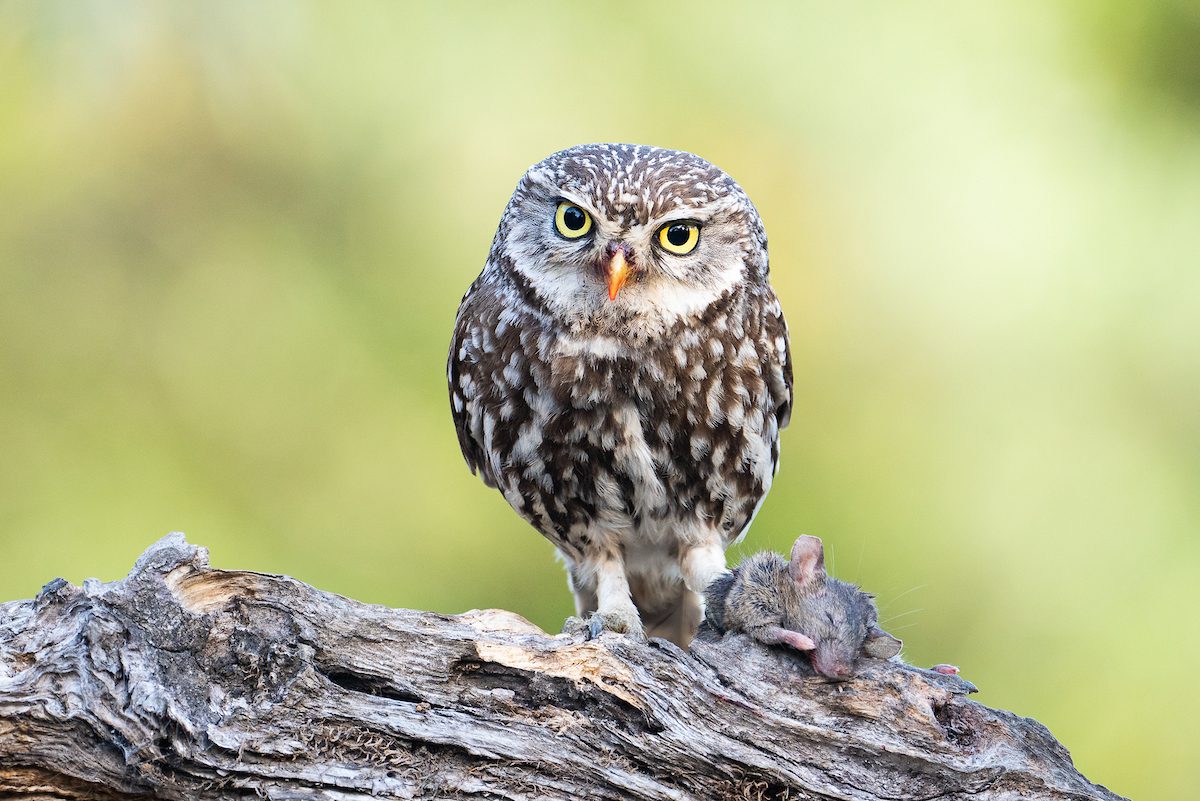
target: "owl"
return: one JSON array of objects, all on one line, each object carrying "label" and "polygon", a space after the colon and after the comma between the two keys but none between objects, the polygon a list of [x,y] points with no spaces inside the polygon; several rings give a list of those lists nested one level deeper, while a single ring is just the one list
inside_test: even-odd
[{"label": "owl", "polygon": [[459,443],[468,465],[556,548],[566,566],[581,629],[594,636],[605,630],[666,638],[686,647],[703,616],[703,591],[726,570],[725,549],[742,538],[771,486],[778,465],[780,430],[788,424],[792,403],[792,372],[786,323],[768,280],[767,240],[759,214],[743,190],[729,175],[696,155],[662,148],[624,144],[589,144],[557,152],[527,170],[504,211],[484,268],[461,300],[448,361],[449,395]]}]

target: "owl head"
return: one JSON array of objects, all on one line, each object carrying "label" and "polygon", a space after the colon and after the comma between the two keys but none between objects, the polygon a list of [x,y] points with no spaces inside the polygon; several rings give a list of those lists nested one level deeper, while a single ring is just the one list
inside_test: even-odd
[{"label": "owl head", "polygon": [[590,144],[573,147],[553,154],[527,170],[505,210],[491,253],[491,261],[551,315],[570,328],[598,330],[602,333],[654,336],[680,319],[698,315],[719,299],[747,284],[762,284],[768,269],[765,233],[758,213],[739,185],[720,169],[692,153],[628,144]]}]

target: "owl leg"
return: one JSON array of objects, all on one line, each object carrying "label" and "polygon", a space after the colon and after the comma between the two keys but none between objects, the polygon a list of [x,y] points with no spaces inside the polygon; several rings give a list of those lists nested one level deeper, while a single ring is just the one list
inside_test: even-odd
[{"label": "owl leg", "polygon": [[603,557],[595,567],[596,580],[597,610],[589,622],[589,631],[593,637],[605,629],[644,637],[643,629],[639,614],[633,602],[622,556],[618,550]]},{"label": "owl leg", "polygon": [[[586,555],[572,564],[572,586],[576,591],[576,605],[581,617],[569,619],[564,627],[564,632],[577,633],[582,629],[591,640],[607,630],[643,638],[644,631],[637,609],[633,602],[622,556],[619,549],[614,548],[600,553]],[[595,610],[590,616],[584,617],[589,608]]]},{"label": "owl leg", "polygon": [[652,626],[652,631],[658,636],[665,636],[686,649],[704,615],[704,591],[712,581],[727,573],[725,553],[722,541],[716,539],[682,550],[679,566],[686,587],[681,588],[681,596],[669,627]]},{"label": "owl leg", "polygon": [[598,604],[595,584],[594,580],[589,582],[588,577],[572,562],[564,556],[568,566],[568,581],[569,587],[574,597],[575,603],[576,617],[585,618],[597,610]]},{"label": "owl leg", "polygon": [[672,605],[666,611],[653,618],[643,614],[643,622],[648,637],[658,637],[669,640],[686,650],[703,618],[702,596],[693,592],[678,584],[678,589],[677,597]]},{"label": "owl leg", "polygon": [[725,550],[723,542],[714,539],[697,546],[693,546],[682,553],[680,561],[680,569],[687,587],[692,592],[702,596],[705,590],[711,582],[727,572]]}]

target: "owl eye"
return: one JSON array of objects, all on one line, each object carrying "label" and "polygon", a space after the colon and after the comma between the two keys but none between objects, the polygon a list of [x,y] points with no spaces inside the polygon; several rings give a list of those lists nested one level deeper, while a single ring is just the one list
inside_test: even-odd
[{"label": "owl eye", "polygon": [[555,223],[558,233],[568,239],[576,239],[582,237],[591,230],[592,222],[590,215],[578,206],[565,201],[559,203],[555,217]]},{"label": "owl eye", "polygon": [[685,255],[694,250],[698,243],[700,228],[698,224],[689,222],[678,222],[665,225],[658,231],[658,240],[661,247],[671,253],[678,255]]}]

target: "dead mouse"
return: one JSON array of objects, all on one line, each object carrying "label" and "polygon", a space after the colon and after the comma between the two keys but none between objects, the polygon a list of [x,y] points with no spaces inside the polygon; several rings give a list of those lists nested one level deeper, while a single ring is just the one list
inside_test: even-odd
[{"label": "dead mouse", "polygon": [[819,675],[834,681],[844,681],[852,675],[857,658],[861,655],[887,660],[899,654],[902,642],[878,627],[878,613],[872,596],[850,583],[826,575],[821,539],[807,535],[797,538],[788,561],[775,552],[764,551],[747,558],[737,568],[713,581],[706,590],[706,620],[717,633],[742,632],[767,645],[786,645],[809,654],[813,668]]}]

